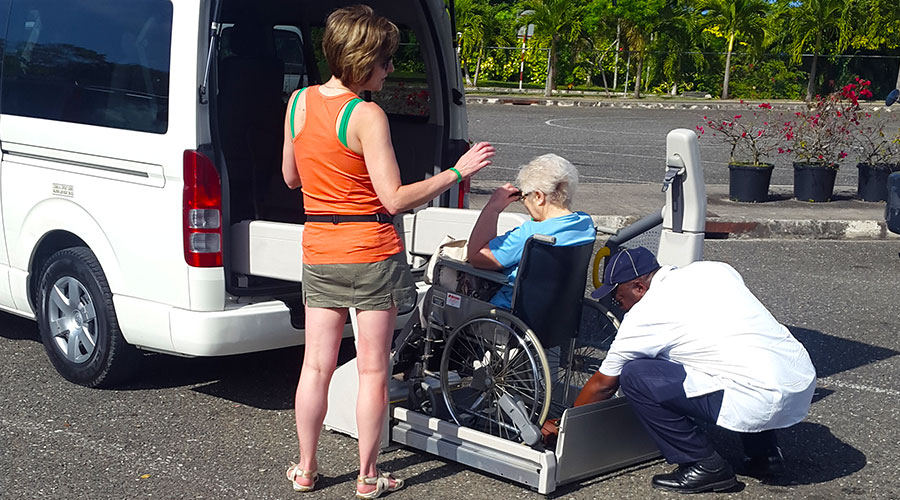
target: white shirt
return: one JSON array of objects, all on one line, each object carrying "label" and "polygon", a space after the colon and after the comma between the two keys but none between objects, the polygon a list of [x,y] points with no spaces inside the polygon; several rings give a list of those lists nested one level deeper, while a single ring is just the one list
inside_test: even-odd
[{"label": "white shirt", "polygon": [[724,389],[723,400],[717,423],[720,427],[741,432],[753,432],[787,427],[803,420],[807,415],[815,387],[815,370],[805,349],[771,314],[745,286],[742,277],[730,266],[721,262],[699,261],[682,268],[663,266],[654,276],[646,293],[625,316],[599,372],[609,376],[619,376],[626,361],[642,358],[661,358],[683,365],[687,376],[683,384],[686,397],[695,397]]}]

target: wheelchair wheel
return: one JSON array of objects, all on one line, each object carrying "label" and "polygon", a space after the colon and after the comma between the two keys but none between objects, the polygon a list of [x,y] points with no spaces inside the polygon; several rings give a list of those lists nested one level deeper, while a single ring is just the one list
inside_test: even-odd
[{"label": "wheelchair wheel", "polygon": [[503,310],[492,310],[467,321],[454,330],[447,340],[441,361],[441,388],[446,405],[454,421],[459,425],[477,429],[505,439],[518,440],[520,432],[510,417],[500,408],[499,400],[505,393],[524,404],[527,416],[534,425],[541,426],[547,417],[550,403],[549,366],[542,347],[534,333],[518,318]]},{"label": "wheelchair wheel", "polygon": [[566,398],[565,383],[568,376],[568,399],[574,399],[578,392],[598,370],[618,330],[619,320],[612,312],[595,300],[583,298],[579,335],[576,339],[571,364],[569,366],[569,344],[546,350],[546,354],[550,368],[554,396],[559,400],[554,402],[564,407],[570,406],[571,401],[561,401]]}]

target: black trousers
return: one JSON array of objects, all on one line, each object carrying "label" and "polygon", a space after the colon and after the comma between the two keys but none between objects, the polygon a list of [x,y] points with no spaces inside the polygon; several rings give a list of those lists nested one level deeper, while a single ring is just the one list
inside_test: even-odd
[{"label": "black trousers", "polygon": [[[638,359],[627,362],[624,366],[620,378],[620,384],[623,394],[628,398],[640,420],[668,462],[682,464],[700,461],[711,456],[715,451],[710,445],[706,436],[696,422],[716,423],[723,399],[723,390],[701,396],[688,398],[682,386],[687,374],[680,364],[660,359]],[[747,456],[767,456],[777,445],[777,439],[774,431],[765,431],[757,433],[739,433]]]}]

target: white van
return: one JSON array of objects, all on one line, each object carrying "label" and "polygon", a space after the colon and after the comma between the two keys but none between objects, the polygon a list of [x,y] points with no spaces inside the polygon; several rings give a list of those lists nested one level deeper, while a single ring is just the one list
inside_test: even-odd
[{"label": "white van", "polygon": [[[66,379],[88,386],[111,386],[136,373],[141,349],[190,356],[226,355],[298,345],[304,341],[300,283],[269,273],[253,274],[247,253],[253,234],[296,233],[305,220],[300,192],[286,189],[280,174],[282,127],[287,98],[296,87],[326,81],[329,75],[320,47],[324,21],[329,11],[352,2],[303,0],[0,0],[0,47],[3,51],[0,87],[0,310],[36,319],[50,360]],[[450,167],[468,146],[462,80],[452,43],[451,19],[443,0],[376,0],[366,2],[401,27],[401,46],[394,60],[396,69],[381,92],[363,96],[380,104],[387,113],[404,183],[418,181]],[[433,201],[431,205],[450,208],[466,206],[464,184]],[[293,240],[284,259],[300,271],[300,247]]]}]

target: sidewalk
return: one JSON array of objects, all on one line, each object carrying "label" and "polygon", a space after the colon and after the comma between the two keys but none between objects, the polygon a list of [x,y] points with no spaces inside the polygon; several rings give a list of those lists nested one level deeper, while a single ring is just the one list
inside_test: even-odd
[{"label": "sidewalk", "polygon": [[[873,239],[900,239],[900,235],[887,231],[884,219],[885,203],[864,202],[855,199],[856,187],[837,186],[832,201],[824,203],[810,203],[792,199],[792,186],[770,186],[770,201],[763,203],[739,203],[728,200],[728,185],[707,185],[707,220],[706,233],[709,238]],[[665,203],[665,195],[657,184],[623,184],[619,183],[583,184],[578,185],[574,208],[593,215],[597,226],[621,228],[648,214],[661,209]],[[472,185],[470,208],[482,209],[493,189],[500,183],[475,180]],[[520,204],[514,203],[508,210],[525,211]]]}]

